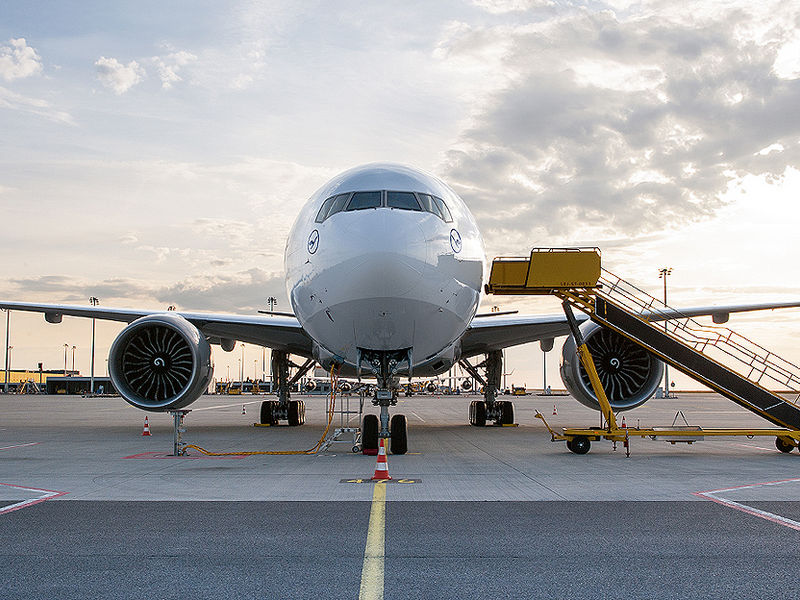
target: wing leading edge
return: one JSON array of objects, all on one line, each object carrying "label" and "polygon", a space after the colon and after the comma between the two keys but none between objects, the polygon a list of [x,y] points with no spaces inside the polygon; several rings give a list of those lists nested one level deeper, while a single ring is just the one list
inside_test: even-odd
[{"label": "wing leading edge", "polygon": [[[311,356],[312,342],[296,318],[288,316],[254,316],[202,313],[174,311],[194,325],[214,343],[219,343],[221,339],[231,339],[264,346],[307,357]],[[155,311],[70,305],[40,304],[16,302],[0,302],[0,308],[9,310],[42,313],[49,322],[59,322],[62,316],[74,316],[129,323],[147,315],[158,314],[165,311]]]},{"label": "wing leading edge", "polygon": [[[476,316],[462,339],[462,356],[468,357],[494,350],[498,350],[517,345],[568,335],[569,329],[564,313],[552,315]],[[695,307],[667,310],[645,315],[649,320],[658,321],[705,316],[710,316],[718,323],[725,323],[731,313],[758,311],[800,307],[800,302]],[[588,316],[577,313],[576,318],[581,323],[589,320]]]}]

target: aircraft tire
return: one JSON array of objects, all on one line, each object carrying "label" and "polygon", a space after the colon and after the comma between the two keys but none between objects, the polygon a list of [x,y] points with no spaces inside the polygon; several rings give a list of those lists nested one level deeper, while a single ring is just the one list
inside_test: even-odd
[{"label": "aircraft tire", "polygon": [[300,401],[290,400],[289,403],[287,418],[289,426],[297,426],[301,425],[301,412]]},{"label": "aircraft tire", "polygon": [[408,448],[407,433],[407,420],[405,416],[396,414],[392,418],[390,424],[390,450],[392,454],[402,455],[406,453]]},{"label": "aircraft tire", "polygon": [[274,417],[274,408],[277,402],[270,400],[261,402],[260,413],[260,423],[264,425],[276,425],[276,420]]},{"label": "aircraft tire", "polygon": [[795,448],[794,444],[790,441],[780,437],[777,437],[775,441],[776,448],[783,453],[789,453]]},{"label": "aircraft tire", "polygon": [[470,402],[469,411],[469,425],[481,427],[486,425],[486,405],[484,401],[480,400],[475,400]]},{"label": "aircraft tire", "polygon": [[510,425],[514,423],[514,407],[513,402],[509,401],[502,401],[501,406],[501,425]]},{"label": "aircraft tire", "polygon": [[374,455],[377,454],[379,442],[379,421],[377,415],[369,414],[363,417],[361,445],[362,445],[362,453]]}]

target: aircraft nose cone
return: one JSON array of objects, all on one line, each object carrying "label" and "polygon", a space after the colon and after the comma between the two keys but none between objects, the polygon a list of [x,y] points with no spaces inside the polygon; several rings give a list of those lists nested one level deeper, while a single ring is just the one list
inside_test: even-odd
[{"label": "aircraft nose cone", "polygon": [[362,221],[358,229],[351,230],[350,235],[360,238],[360,243],[371,249],[366,253],[362,254],[354,265],[353,280],[353,288],[358,289],[361,296],[367,298],[405,297],[419,287],[427,259],[427,245],[423,231],[413,213],[378,211]]}]

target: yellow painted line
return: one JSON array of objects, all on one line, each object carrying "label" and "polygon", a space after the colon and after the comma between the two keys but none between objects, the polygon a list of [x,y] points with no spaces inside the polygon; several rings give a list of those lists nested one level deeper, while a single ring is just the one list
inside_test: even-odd
[{"label": "yellow painted line", "polygon": [[362,571],[359,600],[382,600],[384,596],[384,563],[385,541],[385,512],[386,482],[379,482],[375,484],[372,501]]}]

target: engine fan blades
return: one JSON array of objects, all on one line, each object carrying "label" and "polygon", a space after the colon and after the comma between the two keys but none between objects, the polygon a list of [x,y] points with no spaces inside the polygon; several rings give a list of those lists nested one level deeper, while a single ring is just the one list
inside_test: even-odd
[{"label": "engine fan blades", "polygon": [[155,402],[160,402],[178,396],[190,381],[193,368],[192,350],[179,333],[166,327],[146,327],[136,332],[129,340],[123,351],[121,363],[123,374],[132,391],[141,396]]}]

